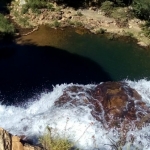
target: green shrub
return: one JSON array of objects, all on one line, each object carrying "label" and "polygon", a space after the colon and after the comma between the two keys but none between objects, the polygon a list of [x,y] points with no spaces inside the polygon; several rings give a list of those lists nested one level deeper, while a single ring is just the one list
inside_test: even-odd
[{"label": "green shrub", "polygon": [[126,15],[124,11],[124,9],[123,11],[120,7],[120,9],[116,9],[111,13],[111,17],[115,18],[116,19],[123,17],[126,17]]},{"label": "green shrub", "polygon": [[78,28],[79,27],[83,26],[82,22],[80,22],[76,21],[75,24]]},{"label": "green shrub", "polygon": [[9,34],[14,34],[15,30],[14,26],[12,25],[14,24],[9,23],[9,22],[1,13],[0,15],[0,33],[4,35]]},{"label": "green shrub", "polygon": [[28,18],[29,19],[28,17],[23,17],[25,18],[21,17],[19,18],[19,22],[22,26],[26,27],[29,26]]},{"label": "green shrub", "polygon": [[57,12],[61,11],[61,7],[56,7],[55,10]]},{"label": "green shrub", "polygon": [[79,11],[77,11],[77,16],[83,16],[83,14]]},{"label": "green shrub", "polygon": [[73,143],[69,141],[66,137],[62,138],[61,139],[60,135],[55,131],[51,129],[53,128],[47,127],[45,132],[44,135],[39,138],[39,143],[42,144],[43,148],[47,150],[69,150],[73,147]]},{"label": "green shrub", "polygon": [[115,38],[114,34],[110,34],[106,37],[110,40],[114,40]]},{"label": "green shrub", "polygon": [[27,12],[30,7],[33,12],[37,11],[37,9],[46,8],[47,8],[47,2],[44,0],[27,0],[27,3],[23,5],[22,10],[22,12],[23,14]]},{"label": "green shrub", "polygon": [[95,32],[98,34],[103,34],[108,30],[101,28]]},{"label": "green shrub", "polygon": [[129,37],[133,37],[133,33],[129,32],[124,32],[124,35]]},{"label": "green shrub", "polygon": [[148,0],[134,0],[133,3],[132,8],[133,6],[133,10],[135,14],[135,15],[141,19],[150,20],[150,1]]},{"label": "green shrub", "polygon": [[48,10],[54,11],[55,9],[53,5],[54,4],[48,3],[47,5],[47,9],[50,9]]},{"label": "green shrub", "polygon": [[14,10],[13,14],[15,17],[19,17],[19,12],[15,10]]},{"label": "green shrub", "polygon": [[150,21],[147,21],[143,26],[142,24],[142,28],[144,35],[150,38]]},{"label": "green shrub", "polygon": [[112,13],[112,11],[114,8],[114,3],[110,1],[106,1],[102,3],[101,8],[102,11],[105,12],[105,15],[108,16]]},{"label": "green shrub", "polygon": [[40,14],[42,12],[38,9],[36,8],[31,11],[36,14]]},{"label": "green shrub", "polygon": [[75,22],[70,20],[71,19],[67,19],[66,21],[68,24],[73,26],[74,24],[75,26]]},{"label": "green shrub", "polygon": [[55,9],[52,3],[48,2],[45,0],[27,0],[27,3],[22,6],[22,13],[25,14],[30,8],[34,13],[38,13],[41,12],[37,10],[44,8],[48,9],[52,11],[56,10]]},{"label": "green shrub", "polygon": [[54,22],[54,27],[57,27],[55,28],[60,27],[61,23],[60,25],[60,21],[59,23],[56,19]]},{"label": "green shrub", "polygon": [[28,0],[27,4],[32,8],[30,9],[34,9],[38,8],[39,9],[48,7],[47,6],[47,2],[43,0]]},{"label": "green shrub", "polygon": [[24,4],[22,7],[21,12],[23,14],[27,13],[29,9],[30,6],[28,4]]},{"label": "green shrub", "polygon": [[125,4],[123,0],[116,0],[117,5],[120,6],[125,6]]},{"label": "green shrub", "polygon": [[121,28],[124,27],[128,27],[128,19],[126,18],[120,18],[116,19],[116,25]]}]

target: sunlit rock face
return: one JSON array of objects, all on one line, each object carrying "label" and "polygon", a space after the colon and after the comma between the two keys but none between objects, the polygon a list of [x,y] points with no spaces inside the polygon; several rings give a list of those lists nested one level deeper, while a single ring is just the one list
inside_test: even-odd
[{"label": "sunlit rock face", "polygon": [[0,128],[0,150],[11,150],[11,134],[4,130],[5,129]]},{"label": "sunlit rock face", "polygon": [[26,143],[24,142],[26,141],[20,140],[22,139],[18,136],[15,136],[6,131],[5,129],[1,128],[0,129],[0,150],[41,150],[43,149],[37,146],[32,146]]},{"label": "sunlit rock face", "polygon": [[150,114],[149,116],[150,110],[142,100],[141,96],[138,93],[138,92],[128,86],[126,83],[122,82],[106,82],[101,84],[100,84],[93,89],[92,90],[87,88],[87,89],[78,86],[74,86],[66,88],[63,93],[63,94],[55,103],[56,106],[62,107],[62,106],[67,108],[68,107],[85,106],[85,105],[91,109],[91,113],[94,118],[102,123],[105,129],[110,129],[114,128],[118,130],[118,131],[122,131],[126,134],[128,130],[135,128],[135,127],[140,128],[141,128],[144,123],[149,122]]}]

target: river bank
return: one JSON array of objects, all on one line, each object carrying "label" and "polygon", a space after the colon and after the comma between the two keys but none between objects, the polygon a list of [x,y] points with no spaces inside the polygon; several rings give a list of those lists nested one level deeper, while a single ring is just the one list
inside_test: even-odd
[{"label": "river bank", "polygon": [[[95,34],[100,33],[106,33],[117,34],[120,36],[129,36],[133,38],[137,39],[137,42],[140,46],[147,47],[150,45],[150,39],[145,36],[142,32],[141,25],[145,23],[145,22],[140,20],[136,18],[129,19],[126,26],[121,26],[118,24],[116,19],[112,18],[106,17],[104,12],[103,12],[99,9],[92,7],[90,7],[86,9],[79,9],[75,10],[74,8],[63,6],[58,6],[57,4],[53,4],[53,11],[51,8],[50,10],[46,9],[41,9],[36,12],[33,13],[31,9],[30,8],[28,12],[24,13],[21,6],[17,3],[13,2],[10,7],[10,9],[11,7],[10,16],[14,22],[15,22],[23,28],[33,28],[33,31],[37,29],[39,25],[47,25],[53,28],[55,28],[62,27],[62,28],[70,26],[75,27],[82,27],[89,30],[90,31]],[[126,11],[131,8],[123,8],[125,12]],[[32,29],[30,32],[29,30],[29,34],[32,33]],[[28,34],[28,32],[24,34],[24,35]]]}]

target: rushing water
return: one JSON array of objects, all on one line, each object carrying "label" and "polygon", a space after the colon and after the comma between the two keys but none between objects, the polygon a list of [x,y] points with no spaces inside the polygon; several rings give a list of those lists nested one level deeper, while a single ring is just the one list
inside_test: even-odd
[{"label": "rushing water", "polygon": [[[35,144],[37,142],[37,138],[42,134],[47,126],[53,127],[55,134],[60,134],[60,136],[69,138],[69,140],[74,141],[75,145],[83,150],[112,150],[112,146],[111,139],[116,142],[119,140],[119,133],[114,129],[108,131],[103,128],[101,123],[96,120],[91,114],[91,109],[85,105],[73,107],[58,107],[54,106],[54,102],[62,95],[64,90],[68,87],[73,86],[73,84],[62,84],[54,87],[52,92],[45,93],[41,93],[41,95],[32,102],[27,103],[21,107],[0,105],[0,126],[8,130],[13,134],[21,135],[25,135],[29,139],[34,139]],[[127,133],[127,143],[124,147],[124,150],[131,146],[135,150],[135,148],[139,148],[141,150],[150,150],[150,144],[149,146],[150,136],[150,128],[149,124],[144,126],[141,130],[136,129],[132,130]],[[143,100],[150,106],[150,82],[146,80],[139,80],[138,82],[126,81],[131,87],[136,89],[141,95]],[[80,85],[74,84],[74,86],[79,86],[85,89],[92,89],[96,85]],[[85,97],[80,97],[80,91],[76,96],[80,100],[90,96],[89,93],[84,93]],[[134,136],[134,141],[133,146],[130,144],[131,139],[131,135]]]},{"label": "rushing water", "polygon": [[[38,136],[42,134],[47,125],[57,129],[60,134],[64,135],[64,128],[66,136],[69,136],[70,140],[74,141],[78,147],[84,150],[94,150],[103,149],[107,150],[112,148],[111,145],[110,139],[118,140],[118,134],[113,131],[107,131],[102,128],[101,124],[92,117],[90,110],[87,106],[70,108],[58,108],[54,106],[54,102],[61,96],[65,88],[73,85],[77,85],[87,89],[91,89],[101,82],[108,81],[121,81],[123,80],[133,88],[137,90],[142,97],[143,101],[150,105],[150,55],[150,51],[140,48],[135,44],[131,42],[126,42],[122,40],[110,40],[100,35],[94,35],[80,29],[75,29],[57,30],[48,28],[43,26],[37,31],[30,35],[17,39],[18,45],[14,44],[10,47],[4,46],[0,50],[0,99],[2,103],[0,106],[0,126],[14,134],[25,135],[30,138],[37,140]],[[136,135],[134,146],[142,150],[150,149],[149,140],[150,134],[150,126],[146,126],[139,130],[130,131],[128,134],[127,140],[129,140],[130,135]],[[15,105],[8,106],[12,103]]]}]

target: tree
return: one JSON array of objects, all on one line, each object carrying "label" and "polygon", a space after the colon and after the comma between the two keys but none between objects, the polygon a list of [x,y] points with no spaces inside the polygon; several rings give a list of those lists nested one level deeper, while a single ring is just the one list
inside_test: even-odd
[{"label": "tree", "polygon": [[148,20],[149,22],[150,18],[150,1],[148,0],[134,0],[133,3],[132,7],[133,5],[133,10],[136,16],[140,18],[141,19]]}]

